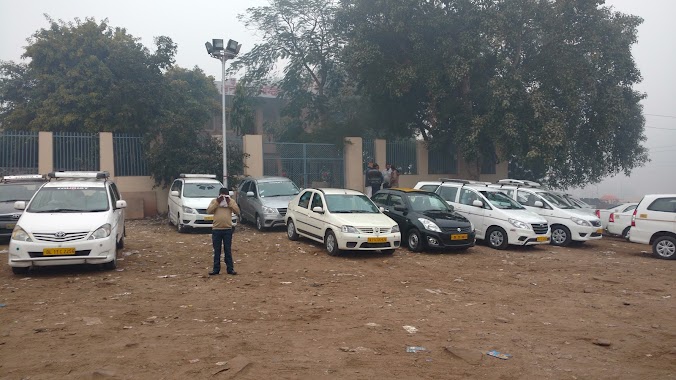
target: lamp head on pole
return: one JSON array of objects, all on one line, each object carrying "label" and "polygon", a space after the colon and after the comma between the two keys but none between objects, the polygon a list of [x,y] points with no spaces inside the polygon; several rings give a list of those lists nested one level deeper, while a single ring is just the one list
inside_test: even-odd
[{"label": "lamp head on pole", "polygon": [[212,43],[206,41],[205,46],[207,50],[208,54],[212,54],[214,50]]},{"label": "lamp head on pole", "polygon": [[215,51],[223,51],[224,49],[224,44],[223,39],[212,39],[213,49]]},{"label": "lamp head on pole", "polygon": [[241,48],[241,44],[240,44],[236,41],[230,39],[225,49],[226,51],[235,55],[237,55],[239,52]]}]

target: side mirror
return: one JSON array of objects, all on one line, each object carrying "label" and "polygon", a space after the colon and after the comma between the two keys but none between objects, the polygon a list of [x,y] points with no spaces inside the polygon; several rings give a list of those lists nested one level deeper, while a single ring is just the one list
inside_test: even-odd
[{"label": "side mirror", "polygon": [[312,208],[312,211],[316,213],[323,214],[324,212],[323,208],[318,206]]},{"label": "side mirror", "polygon": [[398,211],[403,212],[407,211],[407,208],[404,206],[397,205],[399,206],[394,206],[394,210]]},{"label": "side mirror", "polygon": [[454,212],[454,206],[449,204],[447,205],[449,206],[447,206],[450,212]]},{"label": "side mirror", "polygon": [[534,202],[534,207],[543,208],[544,206],[543,202],[538,200]]},{"label": "side mirror", "polygon": [[385,211],[384,207],[380,206],[382,207],[379,207],[379,210],[381,213]]},{"label": "side mirror", "polygon": [[18,210],[24,210],[26,207],[26,201],[16,201],[14,204],[14,208]]},{"label": "side mirror", "polygon": [[472,203],[473,206],[478,207],[483,207],[484,205],[482,201],[478,200],[474,200]]},{"label": "side mirror", "polygon": [[175,190],[174,190],[170,192],[170,195],[173,196],[177,197],[179,196],[179,192]]},{"label": "side mirror", "polygon": [[249,190],[246,194],[247,197],[254,197],[254,192],[250,191]]},{"label": "side mirror", "polygon": [[122,200],[117,200],[116,203],[115,208],[118,209],[122,209],[127,207],[127,205],[126,201]]}]

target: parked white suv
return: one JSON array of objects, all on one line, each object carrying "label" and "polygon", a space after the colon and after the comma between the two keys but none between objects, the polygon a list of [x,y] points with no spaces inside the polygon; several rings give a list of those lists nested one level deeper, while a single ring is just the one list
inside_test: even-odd
[{"label": "parked white suv", "polygon": [[29,201],[15,201],[15,209],[24,210],[13,231],[10,242],[8,261],[15,274],[26,274],[31,266],[44,266],[78,264],[102,264],[109,270],[117,267],[117,250],[124,247],[126,201],[122,200],[115,184],[108,177],[108,172],[55,172],[49,174],[50,181],[42,186]]},{"label": "parked white suv", "polygon": [[629,234],[629,241],[644,244],[651,244],[654,256],[663,259],[676,259],[676,194],[653,194],[649,195],[645,195],[635,210],[632,219],[632,224]]},{"label": "parked white suv", "polygon": [[[219,195],[219,190],[224,186],[221,182],[217,180],[215,175],[203,174],[180,174],[179,178],[172,183],[168,197],[168,217],[169,223],[176,226],[179,233],[185,232],[189,229],[194,228],[212,228],[213,224],[213,214],[208,214],[206,210],[210,202]],[[233,213],[232,221],[234,227],[237,223],[237,217]],[[233,196],[232,190],[229,196]]]},{"label": "parked white suv", "polygon": [[603,229],[599,218],[583,210],[575,208],[566,201],[555,194],[539,187],[540,185],[534,182],[510,179],[504,179],[491,186],[495,187],[517,201],[527,209],[540,215],[548,221],[551,231],[551,244],[559,246],[567,246],[574,242],[581,243],[602,238]]},{"label": "parked white suv", "polygon": [[414,188],[435,192],[441,196],[454,210],[468,219],[474,225],[477,239],[484,240],[494,249],[505,249],[509,244],[516,245],[525,245],[546,244],[550,242],[551,233],[546,219],[530,211],[495,188],[490,187],[485,183],[454,179],[442,179],[442,181],[423,181],[416,184]]}]

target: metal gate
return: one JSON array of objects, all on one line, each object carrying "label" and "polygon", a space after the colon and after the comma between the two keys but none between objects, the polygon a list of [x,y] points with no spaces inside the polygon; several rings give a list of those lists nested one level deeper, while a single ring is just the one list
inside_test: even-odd
[{"label": "metal gate", "polygon": [[300,187],[304,188],[313,187],[325,187],[344,188],[344,180],[343,147],[332,144],[302,143],[263,143],[264,159],[264,176],[282,176],[290,178]]}]

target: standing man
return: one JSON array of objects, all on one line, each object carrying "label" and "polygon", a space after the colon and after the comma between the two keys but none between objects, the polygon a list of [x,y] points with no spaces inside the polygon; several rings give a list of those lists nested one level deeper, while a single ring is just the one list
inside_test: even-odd
[{"label": "standing man", "polygon": [[379,170],[379,166],[376,162],[372,168],[367,171],[366,175],[368,183],[371,189],[370,194],[366,194],[370,197],[380,190],[383,183],[383,173]]},{"label": "standing man", "polygon": [[367,167],[364,172],[365,184],[366,195],[370,198],[372,195],[372,189],[368,179],[368,172],[373,169],[374,162],[371,160],[367,163]]},{"label": "standing man", "polygon": [[214,256],[213,269],[208,275],[218,275],[220,272],[220,266],[221,244],[224,252],[224,259],[226,266],[227,273],[231,275],[236,275],[231,251],[232,235],[232,212],[240,218],[240,209],[234,200],[230,198],[229,191],[225,188],[219,189],[219,196],[211,201],[207,209],[207,213],[214,215],[212,234],[213,252]]},{"label": "standing man", "polygon": [[391,178],[392,168],[390,163],[386,163],[386,169],[382,171],[383,175],[383,189],[392,187],[390,183]]}]

